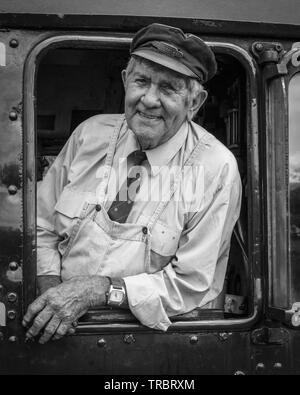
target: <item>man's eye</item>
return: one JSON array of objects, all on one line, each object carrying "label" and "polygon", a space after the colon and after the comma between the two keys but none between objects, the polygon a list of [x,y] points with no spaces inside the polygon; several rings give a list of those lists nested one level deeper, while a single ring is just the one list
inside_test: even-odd
[{"label": "man's eye", "polygon": [[171,93],[175,91],[175,89],[169,84],[165,84],[161,85],[162,92],[163,91],[167,93]]},{"label": "man's eye", "polygon": [[138,78],[134,81],[137,83],[141,85],[143,85],[147,83],[146,79],[140,78]]}]

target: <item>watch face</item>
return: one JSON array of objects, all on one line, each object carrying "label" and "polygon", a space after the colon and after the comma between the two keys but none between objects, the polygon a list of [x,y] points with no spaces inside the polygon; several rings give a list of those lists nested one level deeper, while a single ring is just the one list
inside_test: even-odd
[{"label": "watch face", "polygon": [[109,298],[110,302],[119,303],[123,302],[124,294],[122,290],[118,290],[114,289],[110,292]]}]

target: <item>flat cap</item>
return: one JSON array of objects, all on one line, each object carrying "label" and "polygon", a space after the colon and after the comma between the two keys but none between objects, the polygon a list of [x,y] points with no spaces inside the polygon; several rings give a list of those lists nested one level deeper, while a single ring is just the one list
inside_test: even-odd
[{"label": "flat cap", "polygon": [[207,44],[200,38],[192,34],[186,34],[180,29],[175,27],[154,23],[143,28],[137,32],[132,41],[130,50],[130,54],[139,56],[159,64],[187,76],[198,79],[201,83],[205,83],[214,76],[217,70],[217,65],[214,54]]}]

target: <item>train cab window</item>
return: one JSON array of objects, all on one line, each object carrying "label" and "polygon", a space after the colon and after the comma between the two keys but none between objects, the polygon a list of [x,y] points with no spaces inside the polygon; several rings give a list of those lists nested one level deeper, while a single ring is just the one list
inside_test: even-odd
[{"label": "train cab window", "polygon": [[290,200],[290,252],[291,268],[292,290],[292,300],[296,302],[300,300],[300,248],[300,132],[299,128],[300,120],[300,114],[299,110],[300,106],[300,73],[296,73],[290,81],[289,90],[289,178]]},{"label": "train cab window", "polygon": [[[84,120],[96,114],[122,113],[124,104],[124,91],[121,79],[121,70],[126,66],[128,59],[128,48],[77,48],[65,47],[50,49],[41,57],[37,71],[36,88],[37,184],[41,182],[53,162],[76,126]],[[172,318],[174,322],[182,321],[242,319],[252,315],[253,295],[253,280],[251,276],[251,259],[248,253],[249,235],[249,182],[247,176],[249,169],[249,160],[247,151],[250,109],[248,72],[239,60],[227,52],[217,51],[218,73],[206,86],[210,97],[194,119],[213,134],[231,150],[237,159],[243,186],[243,197],[241,214],[233,233],[226,277],[222,294],[205,309],[198,309],[185,315]],[[134,318],[128,313],[106,310],[100,315],[93,311],[87,314],[82,320],[86,324],[97,322],[134,322]]]}]

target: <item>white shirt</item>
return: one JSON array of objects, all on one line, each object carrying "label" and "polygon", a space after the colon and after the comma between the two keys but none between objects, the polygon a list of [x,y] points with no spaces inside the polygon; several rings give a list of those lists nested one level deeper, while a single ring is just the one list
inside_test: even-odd
[{"label": "white shirt", "polygon": [[[122,274],[126,284],[129,306],[132,312],[143,324],[153,328],[166,330],[170,324],[169,317],[190,311],[196,307],[202,307],[217,297],[222,290],[226,271],[232,230],[239,215],[241,199],[241,184],[236,161],[232,153],[214,137],[194,122],[183,124],[179,131],[169,140],[156,148],[146,151],[147,159],[140,192],[127,219],[129,223],[146,224],[157,205],[157,196],[149,201],[146,186],[150,184],[155,191],[167,188],[168,170],[181,169],[186,159],[201,139],[200,150],[193,168],[201,169],[199,173],[187,172],[185,179],[179,186],[179,199],[172,198],[152,230],[151,257],[152,272],[133,275]],[[91,118],[83,123],[76,129],[48,172],[38,192],[37,242],[38,246],[38,275],[61,275],[61,258],[58,247],[64,242],[64,235],[72,225],[72,221],[65,218],[57,220],[60,215],[54,207],[66,184],[80,191],[88,192],[92,195],[97,193],[97,185],[104,163],[111,133],[103,133],[103,130],[112,130],[120,115],[99,115]],[[127,174],[119,163],[133,151],[140,148],[133,132],[125,125],[120,134],[113,161],[117,182],[122,183]],[[105,204],[107,211],[116,194],[115,182],[110,178]],[[187,187],[199,194],[199,199],[191,203],[189,199],[191,193],[184,193]]]}]

